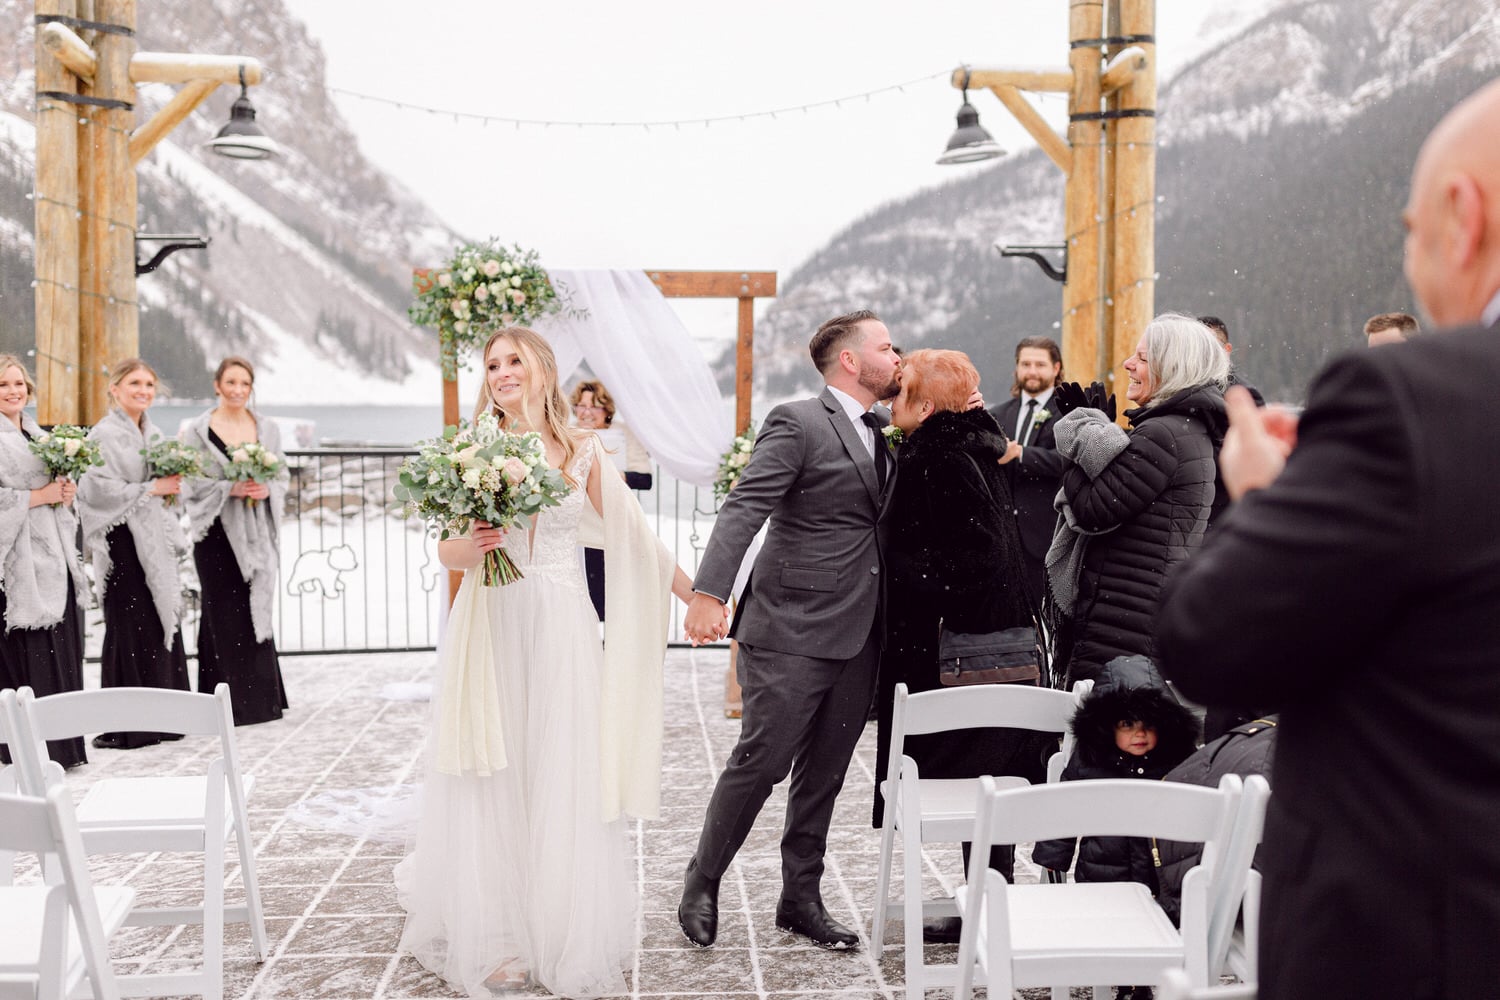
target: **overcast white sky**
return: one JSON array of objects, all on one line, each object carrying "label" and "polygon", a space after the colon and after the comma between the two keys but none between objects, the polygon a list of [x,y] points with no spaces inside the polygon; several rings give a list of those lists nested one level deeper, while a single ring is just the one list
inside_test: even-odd
[{"label": "overcast white sky", "polygon": [[[595,128],[488,125],[341,96],[335,97],[367,156],[406,184],[459,232],[537,248],[545,266],[775,270],[783,281],[839,229],[885,202],[989,166],[936,167],[961,99],[946,77],[957,64],[1065,66],[1067,57],[1067,0],[768,0],[746,4],[691,0],[552,0],[524,5],[496,0],[360,0],[356,25],[348,2],[286,0],[326,50],[327,85],[426,107],[512,118],[604,122],[687,120],[739,115],[820,102],[937,74],[938,78],[840,106],[702,126]],[[1158,0],[1158,44],[1163,79],[1263,0]],[[971,94],[984,126],[1009,150],[1033,143],[991,94]],[[733,306],[684,310],[693,332],[704,337],[733,336]],[[1064,97],[1035,102],[1060,129],[1066,116]]]}]

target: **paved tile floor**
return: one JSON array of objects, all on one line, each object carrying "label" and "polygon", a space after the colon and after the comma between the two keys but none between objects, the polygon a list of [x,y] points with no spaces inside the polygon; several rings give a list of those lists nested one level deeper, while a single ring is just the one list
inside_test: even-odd
[{"label": "paved tile floor", "polygon": [[[395,951],[403,920],[392,888],[392,869],[405,848],[378,829],[337,830],[329,806],[354,803],[361,796],[397,796],[420,776],[427,702],[413,698],[430,679],[436,659],[432,652],[283,658],[292,710],[280,721],[236,730],[244,768],[257,776],[250,814],[272,951],[266,963],[254,962],[244,924],[228,930],[225,983],[228,999],[454,997],[445,983]],[[727,650],[671,650],[666,666],[666,726],[663,818],[637,827],[640,945],[629,980],[634,998],[894,998],[902,996],[902,949],[890,947],[878,963],[867,947],[850,953],[826,953],[774,928],[773,915],[779,888],[778,840],[785,795],[773,797],[723,885],[720,943],[705,951],[687,945],[674,919],[682,869],[692,851],[715,774],[737,736],[739,723],[722,712],[722,680],[728,661]],[[831,831],[823,895],[835,918],[868,933],[879,839],[869,825],[875,736],[871,723],[858,749]],[[176,970],[201,953],[201,932],[194,927],[127,928],[112,950],[120,973]],[[128,882],[152,900],[191,900],[195,868],[189,859],[168,857],[93,859],[95,877],[102,882]],[[79,787],[101,776],[190,768],[208,749],[186,741],[133,751],[90,751],[90,762],[71,773]],[[943,845],[927,856],[928,896],[953,888],[962,878],[957,848]],[[928,961],[952,961],[956,948],[929,946]],[[887,936],[898,940],[899,921]]]}]

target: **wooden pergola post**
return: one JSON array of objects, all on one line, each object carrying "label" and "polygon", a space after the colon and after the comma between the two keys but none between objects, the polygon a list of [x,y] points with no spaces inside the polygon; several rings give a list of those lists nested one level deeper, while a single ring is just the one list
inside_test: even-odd
[{"label": "wooden pergola post", "polygon": [[1117,92],[1111,147],[1115,162],[1111,293],[1112,307],[1112,345],[1111,370],[1117,395],[1123,401],[1124,379],[1119,363],[1133,353],[1140,336],[1154,315],[1155,265],[1154,242],[1156,139],[1155,0],[1115,0],[1119,14],[1119,31],[1125,42],[1144,51],[1146,68],[1132,75]]},{"label": "wooden pergola post", "polygon": [[[961,68],[952,74],[953,87],[989,87],[1065,174],[1064,227],[1067,254],[1061,325],[1065,378],[1086,383],[1099,379],[1112,387],[1120,380],[1118,365],[1132,350],[1154,309],[1155,79],[1154,0],[1068,0],[1070,56],[1067,69]],[[1019,92],[1067,92],[1070,101],[1067,139],[1059,138]]]},{"label": "wooden pergola post", "polygon": [[[136,292],[137,163],[222,82],[260,83],[261,63],[249,57],[136,52],[136,0],[36,0],[36,93],[37,97],[35,215],[36,331],[39,420],[43,423],[94,423],[105,414],[107,370],[112,363],[139,353],[139,315]],[[163,109],[137,129],[135,125],[136,84],[143,81],[186,84]]]},{"label": "wooden pergola post", "polygon": [[[49,57],[39,29],[36,48],[36,87],[37,93],[35,211],[35,296],[38,402],[38,421],[49,425],[72,417],[77,409],[78,390],[80,225],[78,217],[79,194],[78,111],[60,95],[77,94],[79,79],[58,61]],[[74,0],[36,0],[37,17],[74,17]]]}]

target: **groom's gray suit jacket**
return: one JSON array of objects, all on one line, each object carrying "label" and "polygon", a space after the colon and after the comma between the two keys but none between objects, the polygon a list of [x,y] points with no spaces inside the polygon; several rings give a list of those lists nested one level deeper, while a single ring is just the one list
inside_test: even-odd
[{"label": "groom's gray suit jacket", "polygon": [[[727,600],[746,549],[769,516],[770,527],[729,634],[743,643],[764,649],[826,659],[848,659],[858,653],[870,636],[882,590],[883,572],[876,534],[881,502],[874,464],[857,431],[827,387],[819,397],[778,405],[768,414],[756,440],[752,458],[719,513],[694,583],[696,590]],[[889,447],[878,437],[877,448]]]}]

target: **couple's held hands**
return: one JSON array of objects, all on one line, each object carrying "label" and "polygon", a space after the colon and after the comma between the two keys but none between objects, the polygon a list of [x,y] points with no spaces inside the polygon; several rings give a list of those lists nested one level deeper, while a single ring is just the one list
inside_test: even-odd
[{"label": "couple's held hands", "polygon": [[1109,393],[1102,382],[1095,381],[1086,389],[1076,382],[1059,383],[1055,388],[1050,405],[1057,410],[1060,415],[1064,415],[1076,409],[1089,408],[1100,410],[1113,422],[1116,418],[1116,400],[1114,394]]},{"label": "couple's held hands", "polygon": [[1279,476],[1296,445],[1298,417],[1284,407],[1257,408],[1249,392],[1241,386],[1233,386],[1226,392],[1225,398],[1230,424],[1220,454],[1220,474],[1231,499],[1238,500],[1250,491],[1268,486]]},{"label": "couple's held hands", "polygon": [[686,637],[694,646],[715,642],[727,635],[729,622],[729,616],[726,604],[711,595],[699,592],[693,595],[684,618],[684,632]]},{"label": "couple's held hands", "polygon": [[30,491],[30,507],[61,504],[66,505],[71,505],[76,495],[77,487],[75,483],[69,479],[63,478],[51,481],[45,486]]},{"label": "couple's held hands", "polygon": [[[181,494],[181,474],[153,479],[152,487],[149,493],[153,496],[167,496]],[[270,492],[267,490],[267,497]]]},{"label": "couple's held hands", "polygon": [[237,480],[231,487],[229,496],[258,500],[264,500],[270,497],[270,489],[266,484],[248,480]]}]

